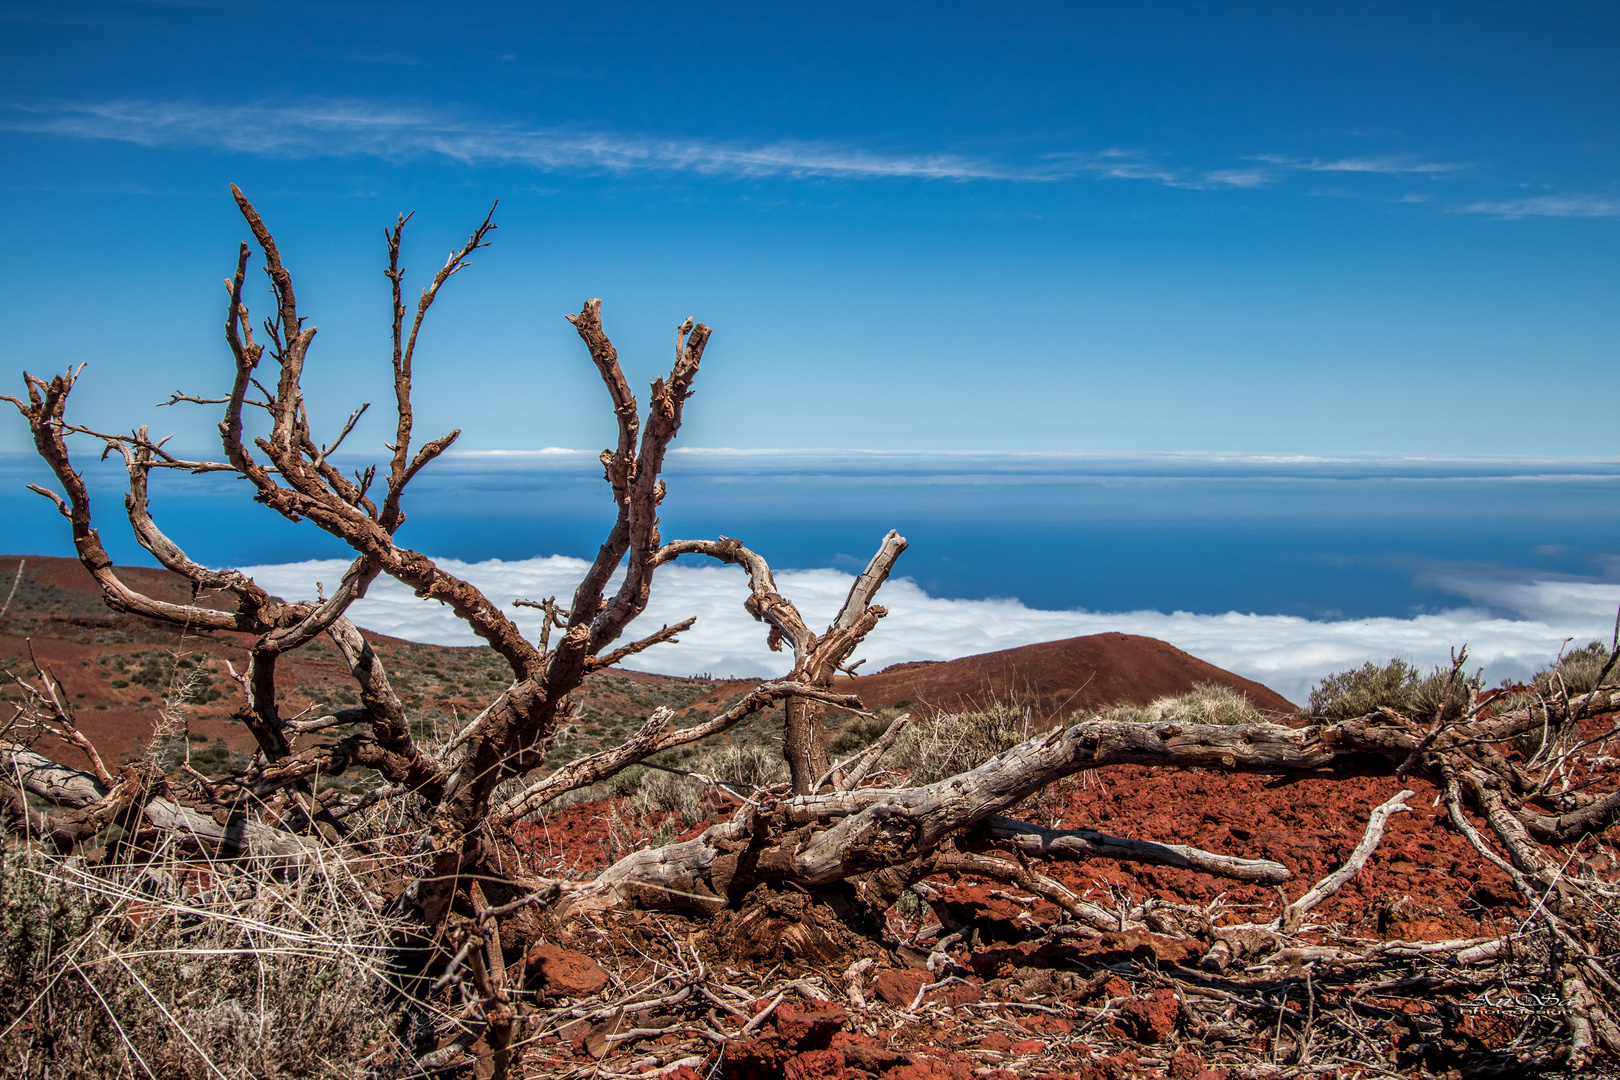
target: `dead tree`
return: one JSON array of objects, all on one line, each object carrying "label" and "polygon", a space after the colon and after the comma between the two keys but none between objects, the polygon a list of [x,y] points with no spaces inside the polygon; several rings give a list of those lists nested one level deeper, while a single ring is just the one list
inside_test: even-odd
[{"label": "dead tree", "polygon": [[[494,229],[493,210],[437,272],[411,311],[404,301],[399,259],[405,216],[387,234],[388,269],[393,291],[392,362],[397,421],[387,469],[346,476],[331,460],[365,408],[356,411],[331,445],[318,444],[310,427],[301,381],[317,328],[307,324],[272,234],[252,205],[233,187],[237,203],[262,253],[275,304],[258,341],[243,294],[252,248],[242,242],[228,290],[225,333],[235,368],[229,394],[214,399],[178,394],[171,400],[223,405],[223,461],[182,461],[140,429],[128,434],[93,432],[69,422],[65,414],[77,371],[48,380],[26,376],[27,400],[7,396],[27,420],[39,455],[52,467],[63,493],[34,488],[54,501],[70,523],[77,553],[114,609],[193,629],[238,631],[253,636],[236,715],[255,736],[264,766],[231,790],[241,797],[284,799],[318,829],[339,830],[310,798],[309,776],[338,773],[351,764],[366,766],[433,805],[432,866],[411,892],[429,926],[442,920],[466,871],[487,861],[490,818],[512,819],[565,788],[559,778],[498,811],[492,801],[501,783],[539,769],[584,677],[674,636],[691,621],[618,645],[627,627],[645,610],[655,569],[675,556],[661,542],[656,511],[666,492],[660,473],[710,334],[689,318],[678,328],[672,371],[654,382],[644,418],[601,322],[599,300],[569,318],[586,346],[611,399],[618,430],[617,445],[600,456],[617,515],[561,621],[562,633],[536,646],[478,589],[393,539],[406,517],[403,500],[408,483],[458,438],[458,430],[414,446],[411,392],[416,347],[424,319],[446,281],[465,267]],[[381,573],[412,587],[420,597],[444,602],[513,669],[514,683],[458,741],[455,762],[433,760],[414,743],[404,709],[378,657],[344,613]],[[317,603],[282,604],[242,574],[205,569],[160,531],[148,508],[147,487],[153,469],[235,473],[253,484],[255,499],[293,521],[307,520],[350,545],[356,556],[332,595]],[[163,566],[190,579],[196,592],[217,591],[230,598],[230,610],[159,602],[122,582],[91,523],[90,495],[70,460],[67,437],[88,434],[122,455],[129,473],[128,515],[138,540]],[[368,735],[297,747],[297,730],[278,710],[276,660],[324,634],[338,647],[360,687]],[[851,707],[855,700],[799,678],[767,682],[710,722],[671,731],[668,712],[658,713],[623,746],[564,768],[567,785],[587,786],[650,754],[715,734],[775,701],[805,699]],[[249,412],[264,414],[267,432],[249,440]],[[274,365],[273,380],[259,378],[266,351]],[[609,594],[610,578],[622,567],[625,579]]]},{"label": "dead tree", "polygon": [[[1555,948],[1569,1013],[1568,1062],[1582,1065],[1601,1049],[1620,1054],[1609,896],[1567,872],[1549,846],[1581,841],[1620,821],[1620,793],[1594,797],[1570,779],[1595,771],[1577,726],[1593,713],[1620,710],[1620,694],[1602,690],[1493,715],[1481,702],[1423,725],[1389,709],[1337,723],[1227,727],[1089,719],[1036,736],[967,772],[924,787],[864,780],[904,722],[839,770],[827,760],[823,708],[859,709],[857,698],[832,692],[832,679],[885,612],[872,601],[906,544],[891,531],[826,632],[816,635],[779,591],[766,560],[734,539],[663,541],[656,512],[666,493],[660,473],[710,333],[688,318],[678,329],[670,374],[653,382],[645,415],[626,381],[593,299],[571,318],[608,392],[617,422],[617,444],[600,455],[616,516],[568,606],[550,605],[537,643],[474,586],[396,542],[408,483],[457,439],[458,431],[416,445],[410,392],[418,332],[439,291],[495,229],[488,216],[436,274],[412,310],[404,303],[399,255],[404,217],[388,232],[396,424],[387,467],[345,475],[332,460],[363,408],[325,445],[312,432],[301,383],[313,337],[269,229],[239,191],[234,195],[264,259],[275,306],[257,338],[243,297],[251,246],[240,245],[224,323],[234,374],[224,397],[171,399],[221,405],[223,461],[183,461],[140,428],[127,434],[91,431],[66,419],[77,371],[47,380],[25,375],[26,398],[12,397],[61,490],[39,489],[69,521],[76,551],[112,608],[175,626],[241,634],[247,644],[235,713],[260,749],[250,769],[179,792],[141,767],[111,775],[74,725],[71,704],[46,672],[27,685],[26,719],[88,750],[92,772],[66,768],[17,741],[1,743],[0,814],[11,828],[66,850],[116,819],[215,853],[339,850],[346,828],[310,781],[358,765],[377,770],[388,794],[420,798],[429,822],[415,877],[399,896],[441,953],[470,957],[499,1072],[509,1067],[518,1017],[504,982],[501,920],[525,904],[552,904],[555,917],[624,905],[720,911],[778,884],[841,897],[840,911],[878,911],[937,872],[993,877],[1058,904],[1085,933],[1140,926],[1165,935],[1209,938],[1216,930],[1168,910],[1102,911],[1040,871],[1043,860],[1104,857],[1191,867],[1244,880],[1280,883],[1288,874],[1279,864],[1078,830],[1048,830],[1010,816],[1021,801],[1067,775],[1122,764],[1298,775],[1423,772],[1442,788],[1455,828],[1512,880]],[[676,729],[662,708],[622,745],[570,762],[503,796],[501,785],[538,772],[584,678],[688,629],[691,620],[618,644],[646,606],[657,568],[685,554],[739,565],[750,581],[746,606],[793,655],[793,669],[704,721]],[[516,878],[503,872],[499,849],[505,828],[559,794],[598,782],[653,754],[717,734],[782,701],[792,788],[761,791],[696,839],[630,855],[588,882]],[[148,505],[152,471],[225,472],[247,479],[257,500],[292,521],[307,520],[348,544],[355,556],[333,594],[315,602],[283,603],[241,573],[203,568],[158,528]],[[408,715],[379,657],[345,612],[381,574],[447,605],[512,668],[513,684],[448,745],[430,753],[414,740]],[[141,545],[193,586],[194,602],[174,605],[142,594],[121,579],[92,524],[89,494],[68,453],[75,434],[120,454],[129,477],[125,511]],[[364,733],[330,740],[325,726],[282,715],[277,660],[323,635],[335,645],[359,686]],[[1227,929],[1209,957],[1292,946],[1305,911],[1363,862],[1378,841],[1373,828],[1343,874],[1313,888],[1274,923]],[[1454,949],[1458,966],[1498,961],[1512,949],[1474,942]],[[1514,761],[1502,748],[1539,739],[1530,761]],[[41,815],[23,792],[59,808]]]},{"label": "dead tree", "polygon": [[[669,561],[684,554],[699,554],[742,567],[749,576],[750,594],[745,606],[751,615],[770,626],[767,645],[778,652],[786,641],[796,661],[788,679],[828,690],[839,672],[854,672],[848,664],[850,656],[888,610],[871,602],[908,544],[896,531],[890,531],[863,573],[855,581],[835,620],[821,636],[812,633],[795,606],[777,591],[771,569],[763,558],[734,539],[723,537],[713,541],[672,541],[659,552],[660,561]],[[784,750],[790,767],[793,791],[800,795],[810,794],[830,767],[824,721],[826,703],[803,695],[787,700]]]}]

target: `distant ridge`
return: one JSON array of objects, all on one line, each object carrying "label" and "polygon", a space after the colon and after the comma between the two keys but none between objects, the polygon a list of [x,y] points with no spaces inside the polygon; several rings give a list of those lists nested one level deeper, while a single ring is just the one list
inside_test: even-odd
[{"label": "distant ridge", "polygon": [[[837,689],[858,695],[869,708],[902,704],[943,712],[980,708],[999,701],[1030,709],[1038,721],[1065,720],[1074,713],[1124,702],[1143,705],[1158,697],[1183,693],[1198,683],[1214,683],[1235,689],[1263,712],[1294,715],[1298,708],[1269,688],[1208,663],[1156,638],[1108,632],[953,659],[895,664],[875,674],[840,678]],[[42,657],[54,663],[81,707],[78,717],[87,732],[117,748],[150,733],[154,705],[139,700],[142,687],[110,688],[105,669],[92,664],[102,654],[137,652],[153,646],[175,647],[178,638],[174,629],[108,610],[92,577],[74,557],[0,555],[0,600],[10,587],[19,561],[26,557],[29,586],[18,593],[0,632],[0,656],[25,667],[29,636]],[[613,668],[613,675],[646,688],[638,693],[666,697],[683,717],[710,713],[760,680],[714,680],[711,691],[691,695],[692,680]],[[283,686],[327,686],[319,697],[348,692],[347,676],[334,657],[322,658],[315,649],[283,660]],[[463,656],[480,650],[413,643],[368,631],[394,671],[423,680],[431,658]],[[158,599],[182,604],[190,600],[189,582],[160,568],[118,567],[126,583]],[[186,649],[235,660],[248,641],[246,634],[186,634]],[[194,729],[250,747],[245,731],[222,712],[197,720]],[[589,695],[592,709],[642,719],[647,711],[641,705],[602,698],[600,688]],[[477,693],[423,697],[421,704],[466,707],[479,704]],[[206,607],[226,606],[226,597],[208,594],[199,600]]]},{"label": "distant ridge", "polygon": [[1158,697],[1183,693],[1198,683],[1214,683],[1233,688],[1264,712],[1293,715],[1300,710],[1268,687],[1207,663],[1156,638],[1118,633],[1104,633],[1024,646],[947,661],[899,663],[872,675],[839,678],[839,689],[859,695],[870,708],[904,702],[947,711],[981,708],[997,700],[1030,709],[1039,720],[1065,719],[1072,713],[1122,702],[1143,705]]}]

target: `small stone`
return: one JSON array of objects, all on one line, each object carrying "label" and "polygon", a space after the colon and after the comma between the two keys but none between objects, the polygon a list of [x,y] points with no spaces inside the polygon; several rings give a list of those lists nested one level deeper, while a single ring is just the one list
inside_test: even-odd
[{"label": "small stone", "polygon": [[879,998],[893,1006],[904,1009],[910,1006],[920,988],[931,981],[928,973],[902,969],[889,969],[880,973],[873,982],[873,991]]},{"label": "small stone", "polygon": [[590,996],[604,989],[610,981],[607,972],[587,955],[549,944],[538,944],[528,952],[527,963],[530,972],[537,972],[546,990],[557,995],[572,997]]},{"label": "small stone", "polygon": [[786,1080],[845,1080],[848,1074],[845,1058],[841,1051],[828,1049],[805,1052],[797,1055],[786,1062],[783,1073]]},{"label": "small stone", "polygon": [[849,1019],[848,1013],[839,1008],[801,1009],[792,1004],[784,1003],[776,1010],[772,1018],[779,1038],[787,1045],[812,1049],[825,1048],[834,1033],[842,1029]]},{"label": "small stone", "polygon": [[1125,1033],[1137,1041],[1145,1044],[1156,1045],[1164,1041],[1173,1030],[1180,1013],[1180,1003],[1171,989],[1159,989],[1146,998],[1138,998],[1124,1004],[1119,1011],[1118,1024]]}]

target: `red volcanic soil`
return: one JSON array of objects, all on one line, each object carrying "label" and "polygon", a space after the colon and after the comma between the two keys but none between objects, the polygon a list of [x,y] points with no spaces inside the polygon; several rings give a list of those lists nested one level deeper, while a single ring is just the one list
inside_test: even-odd
[{"label": "red volcanic soil", "polygon": [[[1267,1025],[1249,1045],[1214,1037],[1215,1021],[1247,1017],[1253,1003],[1230,995],[1214,1003],[1189,995],[1188,982],[1242,990],[1248,975],[1234,970],[1230,982],[1193,975],[1208,943],[1131,931],[1091,938],[1063,933],[1058,909],[995,881],[964,875],[929,879],[937,893],[919,913],[889,918],[890,948],[842,937],[830,952],[793,952],[790,941],[817,941],[814,927],[830,925],[802,894],[764,895],[760,905],[706,920],[636,913],[546,927],[540,936],[588,954],[629,986],[668,970],[647,965],[660,938],[679,941],[734,983],[757,989],[756,1014],[790,977],[841,988],[852,963],[864,955],[876,961],[864,977],[868,1005],[857,1010],[840,998],[792,1002],[795,1010],[824,1010],[821,1020],[784,1012],[749,1037],[740,1018],[710,1017],[735,1042],[684,1077],[828,1076],[856,1080],[960,1080],[1038,1076],[1114,1080],[1224,1080],[1311,1075],[1260,1066],[1288,1048]],[[1122,766],[1061,782],[1017,808],[1016,815],[1060,827],[1092,827],[1126,837],[1192,844],[1227,855],[1280,861],[1293,876],[1281,887],[1236,882],[1182,869],[1096,859],[1045,866],[1074,892],[1110,908],[1148,899],[1206,909],[1216,928],[1268,920],[1343,862],[1360,838],[1371,810],[1403,787],[1393,776],[1312,777],[1284,783],[1257,776]],[[1436,806],[1436,787],[1414,776],[1409,811],[1391,818],[1381,844],[1364,869],[1316,910],[1297,943],[1477,940],[1510,934],[1527,914],[1506,875],[1477,856]],[[519,827],[517,839],[540,872],[589,875],[646,839],[657,819],[638,820],[624,799],[571,805]],[[1419,1077],[1473,1075],[1424,1067],[1423,1052],[1398,1024],[1380,1031],[1390,1057],[1320,1074],[1344,1077],[1403,1074]],[[527,1063],[530,1076],[587,1075],[597,1064],[582,1031],[568,1033],[538,1038]],[[917,995],[940,976],[926,972],[927,924],[937,921],[963,934],[950,952],[966,973],[954,984]],[[666,1035],[604,1060],[624,1068],[708,1049]],[[1389,1016],[1435,1014],[1415,977],[1409,989],[1393,979],[1374,1000]],[[1516,1031],[1475,1018],[1480,1048],[1500,1048]],[[1457,983],[1449,992],[1464,1002],[1478,997],[1478,989]],[[1347,995],[1342,979],[1314,992]],[[1116,1019],[1104,1027],[1095,1019],[1105,1005]],[[825,1025],[817,1039],[803,1030],[807,1022]],[[688,839],[710,822],[702,822],[678,835]]]},{"label": "red volcanic soil", "polygon": [[943,662],[900,663],[873,675],[842,679],[839,689],[859,695],[868,707],[912,703],[948,712],[983,708],[998,702],[1031,709],[1038,720],[1065,719],[1075,712],[1123,703],[1145,705],[1156,698],[1184,693],[1198,683],[1215,683],[1240,692],[1261,711],[1292,716],[1298,708],[1265,686],[1209,664],[1160,640],[1136,635],[1105,633],[1025,646]]}]

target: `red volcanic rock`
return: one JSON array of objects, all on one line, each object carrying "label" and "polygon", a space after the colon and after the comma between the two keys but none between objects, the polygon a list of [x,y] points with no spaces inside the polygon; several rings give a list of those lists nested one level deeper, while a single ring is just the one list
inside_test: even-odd
[{"label": "red volcanic rock", "polygon": [[1185,1051],[1181,1051],[1174,1054],[1171,1058],[1167,1072],[1171,1080],[1223,1080],[1224,1074],[1209,1068],[1203,1059],[1194,1054]]},{"label": "red volcanic rock", "polygon": [[895,1050],[859,1032],[841,1031],[834,1035],[828,1048],[841,1051],[847,1063],[872,1075],[881,1075],[898,1066],[912,1063],[915,1055]]},{"label": "red volcanic rock", "polygon": [[771,1031],[752,1039],[728,1044],[725,1051],[724,1073],[728,1080],[758,1080],[786,1076],[801,1080],[842,1080],[846,1076],[844,1052],[829,1045],[849,1020],[848,1013],[838,1008],[805,1009],[785,1002],[771,1015]]},{"label": "red volcanic rock", "polygon": [[598,992],[606,987],[609,981],[609,975],[589,956],[549,944],[537,944],[528,952],[527,963],[530,970],[538,972],[544,988],[552,993],[569,997],[587,996]]},{"label": "red volcanic rock", "polygon": [[873,986],[874,993],[884,1001],[898,1008],[905,1008],[910,1006],[920,988],[932,981],[927,972],[902,969],[889,969],[882,972],[874,979]]},{"label": "red volcanic rock", "polygon": [[787,1080],[842,1080],[849,1075],[844,1056],[840,1051],[830,1049],[802,1053],[788,1060],[782,1073]]},{"label": "red volcanic rock", "polygon": [[785,1002],[777,1009],[772,1018],[778,1037],[786,1044],[801,1048],[824,1048],[834,1033],[840,1030],[849,1019],[848,1013],[838,1008],[802,1009]]},{"label": "red volcanic rock", "polygon": [[962,1055],[952,1055],[949,1060],[930,1058],[899,1066],[883,1074],[883,1080],[974,1080],[976,1063]]},{"label": "red volcanic rock", "polygon": [[955,983],[928,994],[925,1000],[939,1003],[955,1008],[981,1001],[984,993],[978,984],[968,981],[959,983]]},{"label": "red volcanic rock", "polygon": [[1173,1030],[1180,1013],[1179,1001],[1171,989],[1156,989],[1148,998],[1138,998],[1124,1004],[1119,1011],[1117,1025],[1127,1036],[1141,1043],[1155,1045],[1161,1043]]},{"label": "red volcanic rock", "polygon": [[1144,705],[1159,697],[1185,693],[1196,683],[1214,683],[1235,689],[1262,711],[1291,715],[1298,709],[1269,688],[1202,661],[1164,642],[1145,636],[1109,633],[1043,643],[940,662],[895,665],[879,673],[838,681],[837,690],[858,693],[869,707],[906,701],[931,710],[954,711],[982,708],[999,701],[1031,709],[1036,720],[1064,720],[1075,712],[1125,702]]}]

